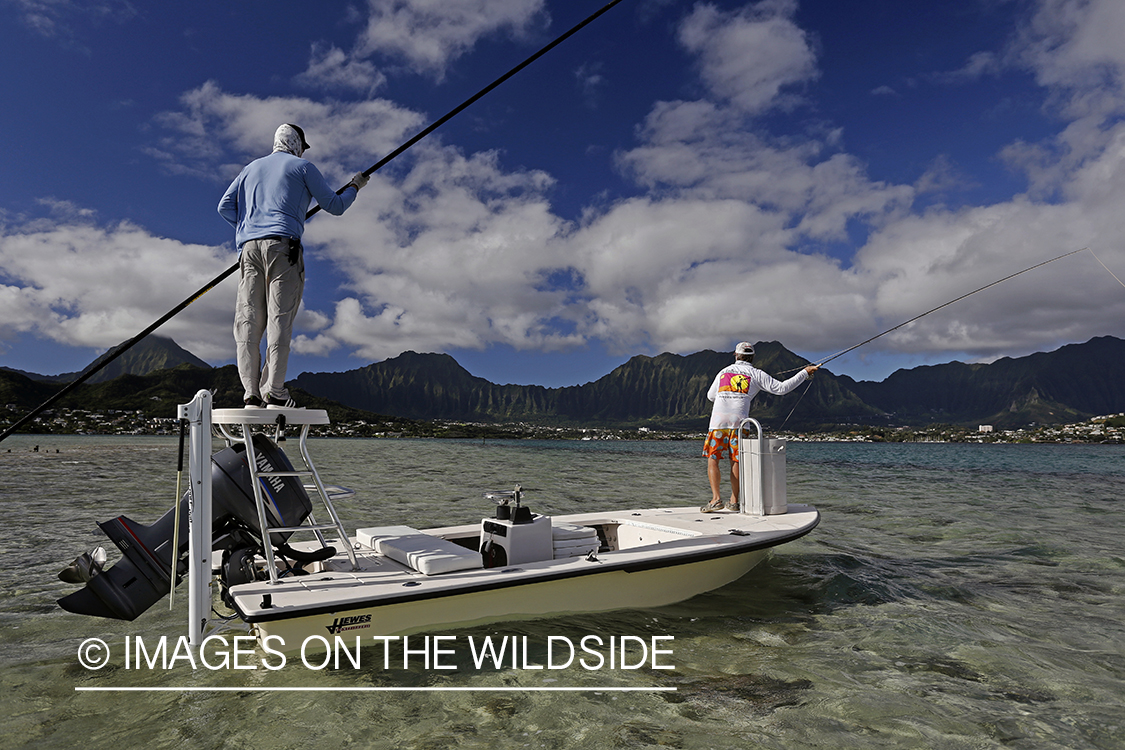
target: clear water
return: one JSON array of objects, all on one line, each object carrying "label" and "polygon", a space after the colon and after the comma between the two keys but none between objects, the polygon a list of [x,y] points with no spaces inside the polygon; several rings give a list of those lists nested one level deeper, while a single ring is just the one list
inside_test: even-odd
[{"label": "clear water", "polygon": [[[459,658],[456,670],[383,668],[381,651],[366,650],[361,668],[263,670],[124,669],[120,655],[97,672],[80,666],[76,650],[86,638],[99,637],[116,649],[127,636],[177,636],[185,632],[185,601],[159,603],[132,624],[83,618],[60,611],[54,600],[72,589],[54,575],[76,555],[100,542],[93,523],[122,513],[148,523],[172,505],[176,486],[174,441],[161,438],[17,436],[0,444],[0,508],[5,526],[0,545],[0,747],[288,748],[356,746],[378,748],[1124,748],[1125,739],[1125,448],[1113,446],[789,444],[789,500],[816,504],[823,514],[821,526],[732,585],[672,607],[498,625],[452,633],[458,637],[527,636],[536,662],[549,636],[673,635],[673,670],[480,669]],[[361,490],[339,508],[347,526],[402,523],[417,526],[474,522],[490,510],[480,492],[522,484],[535,511],[557,513],[611,507],[700,504],[709,497],[696,443],[323,440],[311,444],[325,479]],[[78,692],[88,687],[587,687],[601,690],[566,692]],[[676,692],[612,692],[609,687],[676,687]]]}]

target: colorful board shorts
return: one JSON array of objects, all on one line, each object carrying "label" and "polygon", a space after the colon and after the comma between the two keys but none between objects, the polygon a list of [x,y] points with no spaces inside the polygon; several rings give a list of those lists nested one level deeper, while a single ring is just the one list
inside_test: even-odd
[{"label": "colorful board shorts", "polygon": [[703,457],[717,460],[728,457],[733,461],[738,462],[738,441],[735,435],[737,431],[733,429],[717,429],[709,432],[705,441],[703,452]]}]

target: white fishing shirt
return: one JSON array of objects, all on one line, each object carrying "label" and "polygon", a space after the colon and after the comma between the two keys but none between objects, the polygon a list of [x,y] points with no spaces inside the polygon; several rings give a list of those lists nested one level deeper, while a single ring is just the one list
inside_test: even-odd
[{"label": "white fishing shirt", "polygon": [[709,430],[726,429],[736,429],[741,421],[747,417],[751,402],[758,392],[764,390],[775,395],[785,395],[807,380],[808,374],[803,368],[790,378],[783,382],[777,380],[746,362],[738,361],[719,372],[708,391],[707,398],[714,403],[711,415]]}]

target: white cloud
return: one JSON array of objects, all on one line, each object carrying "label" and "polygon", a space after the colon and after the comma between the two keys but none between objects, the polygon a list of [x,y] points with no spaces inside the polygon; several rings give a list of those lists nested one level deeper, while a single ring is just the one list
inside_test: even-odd
[{"label": "white cloud", "polygon": [[973,81],[988,76],[997,76],[1002,72],[1004,64],[999,55],[991,51],[981,51],[971,55],[962,68],[951,72],[934,74],[931,78],[939,83],[956,84]]},{"label": "white cloud", "polygon": [[592,108],[596,107],[599,93],[606,83],[605,78],[601,71],[603,66],[598,62],[587,62],[579,66],[574,73],[578,87],[587,106]]},{"label": "white cloud", "polygon": [[378,54],[405,61],[414,69],[441,79],[448,64],[465,53],[481,38],[503,32],[518,36],[527,34],[544,22],[546,17],[543,0],[398,0],[368,0],[369,19],[359,42],[359,55]]},{"label": "white cloud", "polygon": [[[937,208],[922,212],[912,207],[915,187],[872,182],[855,156],[831,151],[832,142],[792,134],[782,143],[756,132],[741,117],[788,105],[784,86],[815,77],[802,66],[812,53],[801,33],[780,34],[775,66],[744,81],[736,74],[754,57],[739,27],[764,22],[790,24],[784,3],[724,15],[710,6],[698,6],[680,32],[686,47],[697,51],[709,95],[699,101],[657,102],[643,126],[638,147],[617,156],[620,167],[662,199],[644,203],[645,219],[624,216],[642,205],[618,206],[593,221],[586,234],[614,227],[603,256],[615,259],[609,283],[595,288],[598,274],[588,271],[599,327],[590,330],[627,350],[630,341],[647,340],[655,349],[694,350],[703,342],[726,344],[745,335],[780,339],[800,351],[838,350],[991,281],[1088,243],[1114,258],[1107,265],[1125,268],[1125,252],[1117,239],[1125,226],[1118,208],[1125,197],[1125,125],[1107,126],[1103,115],[1120,107],[1115,86],[1097,86],[1096,81],[1116,81],[1122,68],[1120,51],[1088,40],[1105,38],[1085,27],[1100,22],[1115,28],[1120,4],[1044,2],[1034,28],[1054,29],[1047,21],[1071,10],[1069,36],[1029,46],[1022,59],[1033,60],[1042,81],[1057,80],[1064,110],[1079,116],[1056,139],[1036,144],[1014,144],[1003,153],[1011,165],[1028,170],[1034,191],[1000,204],[952,210]],[[1021,352],[1117,331],[1105,321],[1123,319],[1125,296],[1085,253],[998,286],[889,335],[872,348],[909,352]],[[841,263],[804,251],[808,240],[844,239],[849,222],[858,221],[871,233],[865,246]],[[969,61],[961,77],[1000,73],[996,56],[981,53]],[[940,159],[917,189],[934,190],[944,169]],[[709,209],[691,218],[688,208],[699,200]],[[1101,69],[1092,76],[1076,59]],[[626,227],[661,227],[657,233]]]},{"label": "white cloud", "polygon": [[[1003,58],[1028,66],[1049,95],[1050,107],[1065,121],[1058,134],[1038,142],[1014,141],[998,154],[1012,167],[1028,176],[1028,193],[998,204],[906,215],[880,229],[855,260],[879,282],[877,309],[885,319],[904,318],[929,305],[938,304],[987,282],[1068,251],[1088,246],[1111,268],[1125,269],[1125,250],[1120,241],[1125,225],[1120,207],[1125,199],[1125,126],[1120,119],[1125,110],[1125,54],[1118,42],[1125,33],[1125,6],[1115,0],[1040,0]],[[1081,253],[988,290],[890,337],[894,346],[907,351],[961,350],[988,356],[1018,353],[1108,333],[1117,334],[1125,314],[1125,294],[1089,253]]]},{"label": "white cloud", "polygon": [[[799,333],[806,347],[818,339],[817,329],[831,335],[820,323],[826,310],[832,312],[847,330],[860,330],[869,320],[854,282],[829,258],[799,254],[786,248],[795,236],[782,212],[765,210],[745,201],[679,198],[660,201],[638,199],[620,204],[575,234],[571,243],[587,282],[587,292],[591,298],[585,333],[603,339],[615,350],[632,354],[641,342],[657,350],[688,352],[707,347],[725,347],[731,339],[748,336],[791,339]],[[793,289],[803,289],[795,299]]]},{"label": "white cloud", "polygon": [[424,123],[422,115],[383,99],[352,101],[319,101],[298,97],[259,97],[227,93],[214,82],[208,82],[181,95],[182,110],[162,114],[157,120],[167,133],[149,152],[174,173],[189,174],[224,183],[229,182],[249,159],[268,154],[272,146],[274,132],[279,124],[290,121],[301,126],[310,145],[308,155],[329,180],[341,183],[357,171],[371,166],[377,159],[395,148]]},{"label": "white cloud", "polygon": [[[408,168],[377,174],[358,200],[378,210],[351,211],[345,220],[310,223],[309,252],[330,260],[345,280],[330,309],[306,311],[295,349],[310,354],[347,349],[366,359],[390,357],[406,349],[435,350],[507,344],[518,349],[558,349],[598,338],[619,353],[723,347],[740,338],[778,339],[799,352],[836,351],[1011,272],[1089,243],[1109,267],[1124,271],[1125,126],[1106,117],[1122,105],[1116,87],[1093,82],[1118,80],[1125,63],[1088,25],[1116,19],[1112,2],[1077,4],[1045,0],[1007,59],[1023,59],[1056,94],[1069,123],[1054,140],[1012,144],[1002,155],[1032,178],[1029,193],[995,205],[920,210],[912,204],[917,191],[947,185],[952,170],[940,160],[917,187],[871,180],[861,160],[841,150],[839,132],[773,138],[753,126],[759,114],[792,104],[792,88],[817,76],[810,38],[793,23],[793,3],[766,2],[729,14],[701,4],[684,20],[679,39],[697,55],[705,93],[696,100],[656,102],[637,132],[637,146],[616,156],[617,164],[645,194],[588,212],[578,227],[561,220],[550,208],[552,177],[540,171],[505,171],[495,153],[464,154],[434,138],[413,149]],[[1125,294],[1092,259],[1079,254],[959,303],[880,340],[867,351],[1018,353],[1116,331],[1125,315]],[[351,103],[234,95],[210,83],[184,95],[182,110],[162,119],[173,134],[160,145],[170,168],[211,175],[228,154],[262,154],[278,122],[296,120],[306,128],[318,166],[342,180],[356,169],[357,154],[384,154],[421,123],[421,116],[380,99]],[[44,299],[78,299],[78,318],[108,320],[118,305],[88,297],[58,280],[49,292],[0,290],[0,303],[14,325],[32,326],[35,310],[64,341],[72,312]],[[851,242],[848,231],[858,225],[870,236],[858,253],[833,258],[824,247]],[[30,286],[48,284],[47,264],[22,276]],[[380,5],[388,14],[417,12],[414,5]],[[229,341],[229,309],[223,304],[224,326],[215,341]],[[99,230],[117,242],[121,227]],[[17,246],[8,232],[0,251]]]},{"label": "white cloud", "polygon": [[335,90],[351,90],[369,96],[385,85],[387,78],[369,61],[355,58],[333,45],[315,44],[312,48],[309,65],[305,71],[296,78],[297,82],[310,88],[325,87]]},{"label": "white cloud", "polygon": [[785,103],[782,90],[817,78],[816,58],[807,34],[791,19],[797,8],[796,0],[765,0],[733,12],[724,12],[709,4],[698,4],[680,27],[680,41],[687,49],[699,56],[702,78],[716,95],[726,98],[745,113],[757,114]]},{"label": "white cloud", "polygon": [[1058,87],[1066,91],[1074,114],[1097,110],[1099,106],[1109,105],[1113,109],[1119,109],[1122,103],[1122,87],[1125,82],[1125,52],[1120,41],[1125,37],[1125,5],[1115,0],[1040,0],[1030,22],[1026,25],[1020,43],[1023,58],[1034,70],[1040,83],[1047,87]]},{"label": "white cloud", "polygon": [[366,6],[367,18],[352,50],[347,52],[327,43],[314,43],[306,70],[296,77],[296,82],[308,88],[326,87],[338,91],[355,91],[369,97],[386,84],[388,75],[369,58],[376,58],[389,70],[400,72],[406,70],[442,80],[449,65],[466,53],[481,39],[505,33],[518,39],[525,37],[549,22],[542,0],[448,0],[438,3],[427,0],[368,0]]},{"label": "white cloud", "polygon": [[323,252],[347,278],[345,297],[336,304],[333,324],[323,331],[316,347],[328,346],[328,338],[355,349],[361,356],[381,358],[394,355],[406,348],[427,349],[472,348],[500,342],[520,348],[555,348],[573,341],[544,324],[547,319],[567,314],[564,291],[543,291],[544,276],[557,262],[555,245],[565,233],[565,224],[551,213],[545,195],[552,181],[541,172],[504,172],[492,152],[467,158],[455,150],[432,145],[420,148],[414,168],[398,182],[380,181],[372,194],[370,184],[360,199],[381,207],[379,212],[357,212],[350,221],[322,222],[314,234]]},{"label": "white cloud", "polygon": [[[0,231],[0,341],[28,332],[63,344],[107,349],[133,336],[169,310],[174,305],[216,277],[235,260],[227,249],[189,244],[156,236],[126,221],[112,226],[98,226],[85,211],[77,210],[58,218],[41,219],[23,224],[7,224]],[[192,305],[192,315],[172,319],[159,330],[203,358],[225,358],[233,353],[231,326],[234,286],[227,281]]]}]

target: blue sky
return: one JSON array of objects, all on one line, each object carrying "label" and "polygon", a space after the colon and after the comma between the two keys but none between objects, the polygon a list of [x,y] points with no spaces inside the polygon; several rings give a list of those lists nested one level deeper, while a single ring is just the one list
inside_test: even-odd
[{"label": "blue sky", "polygon": [[[898,368],[947,361],[991,361],[1123,332],[1125,291],[1094,258],[1125,278],[1125,46],[1125,5],[1117,0],[965,0],[952,3],[627,0],[382,170],[343,217],[316,216],[306,230],[308,284],[288,373],[348,370],[410,350],[449,352],[475,374],[495,381],[558,386],[593,381],[633,355],[731,348],[738,340],[777,340],[814,362],[982,285],[1072,249],[1091,248],[947,308],[832,362],[829,370],[876,381]],[[245,163],[268,152],[276,125],[293,121],[305,128],[312,160],[334,185],[369,165],[602,4],[543,0],[370,0],[345,4],[203,2],[154,8],[124,0],[0,0],[5,43],[0,50],[0,132],[7,143],[0,178],[0,365],[47,374],[79,370],[107,348],[132,336],[235,261],[232,232],[214,210],[222,191]],[[227,280],[159,331],[213,364],[233,362],[234,280]]]}]

